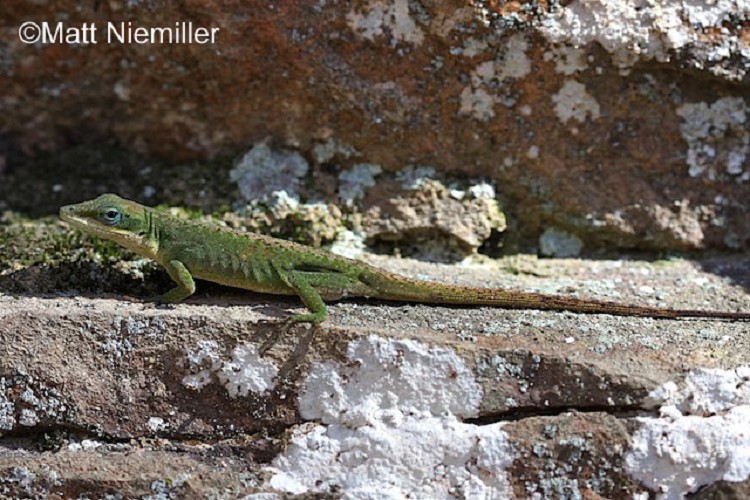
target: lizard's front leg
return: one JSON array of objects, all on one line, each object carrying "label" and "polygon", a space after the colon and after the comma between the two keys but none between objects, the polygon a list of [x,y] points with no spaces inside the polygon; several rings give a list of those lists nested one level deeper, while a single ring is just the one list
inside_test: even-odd
[{"label": "lizard's front leg", "polygon": [[165,303],[173,303],[181,301],[193,294],[196,288],[191,274],[182,262],[178,260],[169,260],[163,264],[169,275],[176,284],[178,285],[161,296],[160,300]]}]

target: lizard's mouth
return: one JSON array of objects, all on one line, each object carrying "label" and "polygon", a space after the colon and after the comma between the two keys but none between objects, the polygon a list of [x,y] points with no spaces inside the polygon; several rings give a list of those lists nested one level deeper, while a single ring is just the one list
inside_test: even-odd
[{"label": "lizard's mouth", "polygon": [[76,229],[102,237],[111,236],[112,232],[100,227],[97,227],[97,224],[92,223],[89,219],[75,215],[71,211],[72,206],[65,206],[60,209],[59,216],[61,220],[70,224]]},{"label": "lizard's mouth", "polygon": [[123,239],[127,239],[128,233],[122,232],[112,228],[104,226],[88,218],[79,216],[72,213],[73,206],[63,206],[58,213],[61,220],[70,224],[75,228],[89,234],[106,239],[111,239],[117,241]]}]

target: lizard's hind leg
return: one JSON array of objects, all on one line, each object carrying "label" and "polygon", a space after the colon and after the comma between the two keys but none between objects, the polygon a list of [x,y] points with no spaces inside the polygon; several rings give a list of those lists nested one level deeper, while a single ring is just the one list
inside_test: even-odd
[{"label": "lizard's hind leg", "polygon": [[298,295],[310,312],[306,314],[300,314],[291,316],[287,321],[290,324],[302,322],[307,322],[315,325],[324,321],[327,317],[327,308],[320,294],[315,288],[306,275],[311,273],[297,271],[290,271],[287,276],[287,283]]},{"label": "lizard's hind leg", "polygon": [[368,296],[372,290],[357,279],[338,272],[328,271],[294,271],[287,273],[287,281],[289,285],[299,296],[311,313],[307,314],[295,315],[288,320],[293,323],[300,322],[320,323],[327,318],[327,312],[324,300],[336,300],[347,297],[357,297]]}]

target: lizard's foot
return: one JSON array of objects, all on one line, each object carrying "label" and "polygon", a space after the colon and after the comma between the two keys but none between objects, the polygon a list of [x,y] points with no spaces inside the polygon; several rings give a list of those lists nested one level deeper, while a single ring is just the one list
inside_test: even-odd
[{"label": "lizard's foot", "polygon": [[159,297],[159,302],[173,304],[179,302],[192,295],[193,291],[184,289],[180,287],[175,287]]},{"label": "lizard's foot", "polygon": [[173,303],[164,302],[160,300],[158,298],[154,301],[154,305],[157,309],[170,310],[171,310],[175,308],[175,304]]},{"label": "lizard's foot", "polygon": [[262,327],[269,327],[282,325],[286,322],[284,320],[274,319],[260,319],[254,322],[254,324],[255,324]]},{"label": "lizard's foot", "polygon": [[299,323],[307,323],[314,327],[316,326],[325,320],[327,316],[325,311],[320,312],[293,315],[284,321],[289,327],[293,326]]},{"label": "lizard's foot", "polygon": [[159,295],[152,295],[148,297],[147,302],[151,302],[156,308],[161,309],[173,309],[175,305],[175,301],[164,300],[164,294]]}]

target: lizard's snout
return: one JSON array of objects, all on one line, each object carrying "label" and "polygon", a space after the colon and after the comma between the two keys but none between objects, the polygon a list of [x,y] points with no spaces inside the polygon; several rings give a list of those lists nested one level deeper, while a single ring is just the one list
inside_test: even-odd
[{"label": "lizard's snout", "polygon": [[64,218],[65,216],[70,214],[72,212],[73,206],[71,205],[65,205],[67,206],[62,206],[59,210],[59,214],[60,218]]},{"label": "lizard's snout", "polygon": [[68,205],[62,206],[59,210],[59,215],[60,219],[64,220],[69,222],[76,214],[76,209],[77,205]]}]

